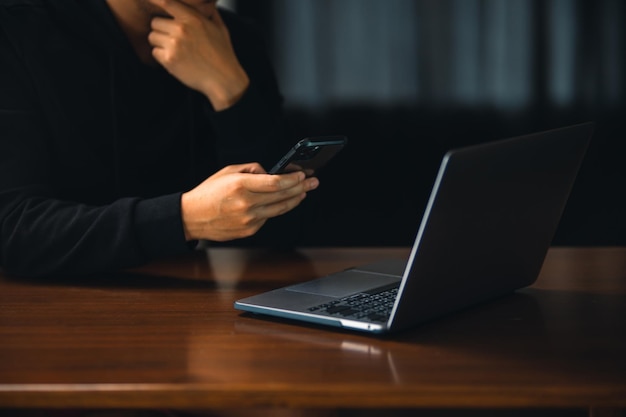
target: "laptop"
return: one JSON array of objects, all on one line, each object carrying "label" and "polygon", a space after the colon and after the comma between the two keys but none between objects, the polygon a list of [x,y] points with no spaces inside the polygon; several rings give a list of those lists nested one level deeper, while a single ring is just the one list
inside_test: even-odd
[{"label": "laptop", "polygon": [[235,301],[234,307],[243,311],[377,334],[396,332],[511,293],[534,283],[538,276],[592,136],[593,123],[589,122],[556,129],[449,150],[443,157],[408,259],[391,259],[351,268],[309,281],[287,286]]}]

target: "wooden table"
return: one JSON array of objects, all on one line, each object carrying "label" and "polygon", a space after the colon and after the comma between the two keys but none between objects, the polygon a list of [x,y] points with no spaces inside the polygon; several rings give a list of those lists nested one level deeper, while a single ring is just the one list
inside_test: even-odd
[{"label": "wooden table", "polygon": [[515,409],[581,410],[586,415],[621,416],[626,408],[626,248],[551,248],[536,285],[512,295],[426,324],[396,335],[381,337],[254,316],[233,309],[235,299],[358,264],[409,254],[409,248],[309,248],[290,253],[274,253],[261,250],[214,248],[123,273],[96,277],[29,280],[0,275],[0,409],[149,409],[160,408],[182,410],[275,407],[314,409],[443,409],[454,410]]}]

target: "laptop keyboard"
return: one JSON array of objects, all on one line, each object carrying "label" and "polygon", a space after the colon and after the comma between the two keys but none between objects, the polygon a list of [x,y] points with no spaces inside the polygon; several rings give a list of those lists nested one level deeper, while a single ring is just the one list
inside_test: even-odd
[{"label": "laptop keyboard", "polygon": [[378,322],[386,322],[392,310],[398,291],[398,284],[394,284],[390,289],[388,286],[362,293],[358,293],[353,295],[309,308],[309,311],[317,313],[325,313],[332,316],[338,316],[343,318],[362,319]]}]

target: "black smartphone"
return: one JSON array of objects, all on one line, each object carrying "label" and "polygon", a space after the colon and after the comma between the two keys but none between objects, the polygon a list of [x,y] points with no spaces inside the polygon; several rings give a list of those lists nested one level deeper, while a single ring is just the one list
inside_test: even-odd
[{"label": "black smartphone", "polygon": [[296,143],[280,160],[274,167],[269,170],[269,174],[276,174],[297,171],[304,171],[307,177],[312,176],[342,149],[347,145],[347,137],[339,134],[334,136],[325,136],[305,138]]}]

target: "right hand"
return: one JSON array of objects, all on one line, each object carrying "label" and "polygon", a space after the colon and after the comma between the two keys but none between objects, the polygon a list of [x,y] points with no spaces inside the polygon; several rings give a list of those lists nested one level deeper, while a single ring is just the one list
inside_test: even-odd
[{"label": "right hand", "polygon": [[181,205],[184,230],[186,239],[191,240],[203,239],[217,241],[224,241],[251,236],[257,232],[268,219],[288,212],[299,205],[308,192],[318,187],[319,183],[316,177],[306,178],[303,171],[277,175],[268,174],[259,163],[244,164],[227,166],[208,178],[198,186],[182,195]]},{"label": "right hand", "polygon": [[151,23],[151,30],[148,39],[153,48],[152,53],[154,58],[172,75],[187,86],[204,94],[209,100],[216,111],[224,110],[238,101],[250,84],[249,77],[241,65],[234,51],[229,32],[223,21],[214,1],[200,3],[194,7],[180,0],[149,0],[153,5],[162,9],[169,17],[154,16]]}]

